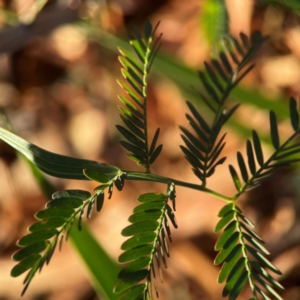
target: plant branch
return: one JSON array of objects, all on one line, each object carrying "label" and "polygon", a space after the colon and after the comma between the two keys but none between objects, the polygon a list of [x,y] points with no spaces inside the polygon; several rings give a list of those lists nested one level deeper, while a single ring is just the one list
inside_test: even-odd
[{"label": "plant branch", "polygon": [[214,196],[226,202],[232,202],[235,198],[226,196],[202,186],[203,185],[194,184],[162,176],[153,174],[151,174],[144,172],[125,171],[123,171],[127,173],[126,180],[137,181],[149,181],[168,184],[173,183],[176,185],[201,191]]}]

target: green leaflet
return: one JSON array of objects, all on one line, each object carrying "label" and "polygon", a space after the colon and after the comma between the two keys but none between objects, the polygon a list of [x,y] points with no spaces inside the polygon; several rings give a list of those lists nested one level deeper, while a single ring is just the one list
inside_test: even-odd
[{"label": "green leaflet", "polygon": [[18,242],[18,246],[24,247],[41,241],[44,241],[51,238],[59,232],[55,229],[51,228],[52,229],[43,230],[31,233],[21,238]]},{"label": "green leaflet", "polygon": [[239,238],[239,233],[237,232],[231,235],[231,236],[226,242],[220,251],[215,260],[214,263],[215,264],[217,265],[221,263],[225,260],[227,256],[233,252],[233,248],[234,248]]},{"label": "green leaflet", "polygon": [[[238,296],[245,285],[247,281],[247,273],[245,270],[240,276],[234,286],[232,290],[230,291],[228,300],[235,300]],[[227,295],[224,291],[222,295],[225,296]]]},{"label": "green leaflet", "polygon": [[229,165],[229,169],[231,174],[231,176],[234,182],[236,188],[239,192],[242,188],[242,185],[238,176],[237,173],[232,165]]},{"label": "green leaflet", "polygon": [[280,146],[279,136],[278,131],[277,122],[275,113],[272,111],[270,111],[270,125],[271,137],[272,143],[275,149],[278,150]]},{"label": "green leaflet", "polygon": [[66,221],[65,218],[55,218],[57,217],[37,222],[31,225],[28,229],[31,232],[42,231],[40,230],[49,229],[58,228],[64,225]]},{"label": "green leaflet", "polygon": [[221,220],[218,222],[215,228],[214,232],[218,232],[219,231],[227,225],[232,219],[235,213],[232,209],[231,211],[227,212],[224,216],[222,216]]},{"label": "green leaflet", "polygon": [[297,103],[294,98],[290,98],[289,104],[290,112],[290,118],[292,126],[295,132],[299,130],[299,114],[297,108]]},{"label": "green leaflet", "polygon": [[57,217],[60,218],[64,218],[66,219],[70,217],[74,213],[74,209],[69,207],[64,207],[63,209],[60,207],[50,207],[46,209],[38,212],[35,215],[36,218],[41,220],[53,218]]},{"label": "green leaflet", "polygon": [[262,149],[261,145],[260,140],[256,132],[253,129],[252,134],[253,143],[256,155],[257,160],[260,166],[262,166],[264,165],[264,161]]},{"label": "green leaflet", "polygon": [[142,291],[145,291],[147,287],[143,284],[141,284],[133,287],[120,298],[120,300],[127,300],[138,299],[140,298],[136,298],[144,292]]},{"label": "green leaflet", "polygon": [[165,201],[167,200],[166,195],[162,194],[163,193],[158,194],[150,193],[145,193],[147,194],[143,194],[138,197],[137,201],[141,203],[146,203],[156,201]]},{"label": "green leaflet", "polygon": [[[72,208],[77,208],[81,206],[83,202],[81,199],[70,197],[62,197],[60,198],[54,199],[50,201],[46,204],[46,208],[54,207],[58,207],[58,208],[62,206]],[[60,217],[62,216],[58,216],[56,217]]]},{"label": "green leaflet", "polygon": [[234,203],[230,202],[232,203],[230,203],[226,205],[219,211],[218,216],[218,217],[222,217],[226,215],[228,212],[233,210],[234,208]]},{"label": "green leaflet", "polygon": [[44,241],[40,241],[25,247],[16,252],[12,257],[15,261],[20,261],[34,253],[39,253],[46,249],[47,245],[48,244]]},{"label": "green leaflet", "polygon": [[124,250],[128,250],[138,246],[147,244],[151,243],[155,240],[157,235],[152,231],[148,232],[143,232],[142,234],[138,234],[125,241],[121,246],[121,249]]},{"label": "green leaflet", "polygon": [[116,285],[114,291],[115,293],[119,293],[123,292],[127,290],[134,285],[147,277],[148,273],[149,272],[145,269],[144,269],[137,271],[127,276]]},{"label": "green leaflet", "polygon": [[146,256],[150,254],[153,248],[153,246],[149,244],[145,245],[143,245],[135,247],[126,251],[120,255],[118,261],[121,263],[125,263],[131,261],[133,261],[142,257]]},{"label": "green leaflet", "polygon": [[145,203],[134,208],[133,212],[135,213],[144,211],[151,210],[161,209],[163,208],[165,204],[163,202],[159,201],[152,201],[154,202]]},{"label": "green leaflet", "polygon": [[[244,257],[240,257],[238,261],[236,262],[234,266],[231,270],[229,274],[228,276],[228,274],[224,274],[224,278],[227,275],[227,279],[226,284],[223,291],[223,294],[228,294],[233,288],[239,279],[242,272],[245,268],[245,259]],[[219,275],[219,282],[223,279],[221,275]]]},{"label": "green leaflet", "polygon": [[215,250],[217,251],[223,248],[224,245],[232,235],[233,233],[236,229],[236,223],[235,221],[231,221],[226,227],[223,232],[220,236],[215,246]]},{"label": "green leaflet", "polygon": [[161,211],[159,210],[147,210],[149,211],[144,211],[136,213],[130,216],[128,220],[129,222],[134,223],[147,220],[156,220],[160,218],[161,216]]},{"label": "green leaflet", "polygon": [[122,235],[125,236],[130,236],[139,234],[144,232],[153,231],[157,229],[159,224],[157,221],[153,220],[149,220],[145,221],[141,221],[128,226],[122,230]]},{"label": "green leaflet", "polygon": [[[218,282],[221,283],[227,278],[229,278],[229,275],[233,269],[234,268],[239,268],[239,264],[236,262],[240,262],[240,259],[239,261],[242,251],[242,245],[240,244],[236,244],[228,256],[225,260],[223,264],[218,278]],[[227,241],[230,242],[230,240]],[[244,264],[243,267],[245,266]]]},{"label": "green leaflet", "polygon": [[25,258],[19,263],[11,270],[11,275],[12,277],[16,277],[22,274],[28,270],[28,269],[32,268],[34,264],[35,264],[40,260],[41,256],[40,254],[36,253],[33,254]]},{"label": "green leaflet", "polygon": [[121,279],[139,270],[143,269],[149,265],[151,261],[150,257],[142,257],[132,262],[123,269],[120,272],[118,276],[119,279]]}]

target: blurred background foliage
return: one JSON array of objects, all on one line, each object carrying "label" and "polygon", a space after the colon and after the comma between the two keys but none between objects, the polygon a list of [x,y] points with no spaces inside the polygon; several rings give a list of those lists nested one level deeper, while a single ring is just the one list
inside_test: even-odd
[{"label": "blurred background foliage", "polygon": [[[257,129],[261,137],[268,136],[268,110],[273,109],[279,116],[282,137],[289,131],[290,126],[285,120],[288,113],[288,98],[293,95],[298,101],[300,92],[300,6],[298,0],[188,0],[140,1],[118,0],[1,0],[0,5],[0,102],[4,127],[9,123],[18,135],[50,151],[105,162],[129,169],[139,168],[126,159],[118,141],[118,133],[114,125],[119,123],[117,94],[122,92],[115,80],[121,77],[117,55],[117,46],[127,47],[127,35],[134,26],[141,26],[147,18],[153,23],[162,20],[158,32],[163,32],[163,44],[154,66],[149,86],[149,123],[152,128],[161,127],[160,143],[164,144],[162,155],[154,165],[153,172],[187,181],[197,182],[178,147],[181,141],[178,125],[185,124],[186,98],[201,106],[196,90],[202,90],[196,71],[202,69],[204,59],[208,61],[217,41],[230,34],[237,38],[241,30],[248,35],[257,29],[269,38],[255,58],[256,67],[232,94],[232,103],[243,103],[228,126],[227,144],[225,148],[227,163],[236,164],[236,151],[245,152],[245,140],[253,128]],[[120,253],[120,246],[123,240],[119,232],[127,225],[127,219],[136,204],[135,200],[141,192],[161,191],[161,185],[127,183],[122,193],[115,192],[112,200],[104,205],[103,211],[89,222],[90,231],[74,235],[73,241],[77,253],[65,243],[61,252],[56,252],[50,265],[35,279],[23,299],[112,299],[98,286],[101,276],[116,272],[117,267],[105,265],[109,255],[114,261]],[[211,264],[215,255],[213,246],[217,238],[212,232],[217,220],[217,213],[223,203],[194,191],[179,188],[177,216],[179,228],[174,234],[168,271],[164,273],[164,284],[160,286],[160,299],[220,299],[222,287],[216,283],[218,268]],[[298,169],[283,169],[273,178],[239,200],[247,216],[257,225],[256,229],[266,242],[274,263],[284,274],[279,280],[286,288],[282,295],[284,299],[300,300],[300,197],[299,186],[300,174]],[[33,214],[42,208],[47,200],[30,169],[8,146],[0,142],[0,170],[1,178],[0,201],[0,299],[18,299],[22,288],[22,278],[15,279],[8,277],[13,264],[10,258],[16,249],[15,241],[26,233],[26,229],[33,221]],[[221,166],[208,187],[229,195],[234,192],[227,166]],[[47,182],[56,189],[79,188],[91,190],[96,186],[92,182],[69,181],[46,177]],[[95,259],[99,268],[95,268],[91,259],[94,250]],[[265,152],[268,153],[269,140],[265,137]],[[248,299],[247,289],[239,299]]]}]

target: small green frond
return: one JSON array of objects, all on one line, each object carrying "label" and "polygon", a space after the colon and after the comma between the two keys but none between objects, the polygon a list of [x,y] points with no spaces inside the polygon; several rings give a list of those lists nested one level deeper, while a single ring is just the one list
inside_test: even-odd
[{"label": "small green frond", "polygon": [[[257,293],[264,294],[258,284],[273,295],[277,299],[281,299],[279,295],[275,292],[274,288],[281,290],[283,289],[281,285],[265,271],[265,267],[280,275],[282,273],[270,262],[263,256],[270,254],[262,244],[263,242],[248,226],[253,226],[252,222],[248,220],[234,202],[232,202],[223,207],[219,213],[221,218],[216,227],[215,232],[219,231],[226,226],[216,243],[215,250],[219,251],[214,263],[219,264],[223,263],[218,279],[219,284],[226,281],[223,291],[223,297],[229,296],[229,299],[236,299],[247,282],[251,288],[253,299],[257,299]],[[256,260],[251,260],[253,258]]]},{"label": "small green frond", "polygon": [[[158,138],[159,129],[155,134],[150,147],[148,147],[148,141],[147,114],[146,109],[147,105],[147,88],[149,71],[160,45],[161,35],[156,38],[154,36],[159,23],[153,28],[150,22],[146,22],[144,29],[142,33],[135,27],[133,33],[130,37],[130,43],[140,61],[136,60],[132,55],[122,49],[120,51],[122,55],[119,59],[123,67],[121,71],[124,77],[128,81],[129,85],[121,81],[117,81],[121,86],[130,96],[134,103],[132,103],[122,96],[119,97],[125,104],[128,109],[121,107],[120,108],[124,115],[120,115],[127,128],[117,125],[119,131],[131,144],[125,143],[121,141],[121,144],[128,150],[132,152],[126,156],[139,163],[137,164],[145,168],[147,172],[150,172],[150,166],[156,159],[159,155],[162,149],[162,145],[156,147],[156,143]],[[135,107],[135,103],[140,108]]]},{"label": "small green frond", "polygon": [[[166,258],[169,254],[166,238],[166,232],[171,242],[170,233],[170,229],[167,220],[167,215],[171,220],[177,226],[173,212],[170,206],[167,204],[168,198],[173,202],[176,196],[174,183],[168,186],[168,191],[167,195],[161,194],[149,193],[138,196],[139,205],[133,210],[133,214],[129,218],[131,224],[122,230],[122,235],[130,238],[122,244],[121,249],[125,251],[119,257],[119,262],[124,263],[130,262],[119,274],[119,281],[115,287],[114,292],[122,294],[120,299],[128,299],[129,295],[135,295],[138,299],[142,299],[152,293],[151,286],[152,279],[155,279],[154,260],[157,261],[159,273],[161,264],[160,259],[166,267]],[[144,283],[139,283],[144,280]]]},{"label": "small green frond", "polygon": [[[194,174],[202,181],[202,185],[206,186],[206,179],[214,173],[217,165],[224,163],[225,158],[219,158],[224,146],[223,141],[225,134],[221,137],[222,142],[217,141],[219,133],[222,129],[224,124],[229,120],[240,104],[238,103],[228,110],[225,107],[225,103],[231,91],[236,85],[251,69],[253,65],[248,68],[243,69],[254,53],[264,40],[262,37],[254,36],[250,40],[241,34],[242,45],[233,39],[226,38],[217,45],[219,60],[212,59],[210,63],[204,62],[206,72],[202,71],[198,72],[199,77],[206,93],[198,92],[201,98],[212,111],[214,115],[214,121],[210,126],[190,102],[187,103],[192,115],[186,114],[186,117],[196,134],[195,136],[181,125],[180,128],[186,138],[183,138],[188,149],[181,147],[185,155],[186,159],[191,163]],[[257,160],[260,165],[264,163],[260,142],[256,132],[253,135],[254,148]],[[252,150],[253,162],[250,169],[255,175],[255,164]],[[247,178],[246,173],[242,172],[243,179]],[[239,183],[238,191],[243,187]],[[239,52],[241,59],[235,53]],[[239,182],[235,180],[236,185]]]},{"label": "small green frond", "polygon": [[[37,271],[42,269],[45,263],[49,263],[58,243],[60,237],[60,249],[64,238],[67,240],[75,218],[78,215],[81,220],[85,207],[87,207],[87,218],[91,217],[96,200],[97,210],[99,211],[103,205],[104,197],[104,189],[111,186],[111,184],[97,188],[95,194],[93,195],[86,191],[80,190],[67,190],[55,192],[52,196],[52,200],[47,203],[44,209],[35,214],[35,218],[39,221],[30,226],[28,229],[30,233],[21,238],[18,242],[19,250],[13,255],[13,259],[19,262],[11,271],[11,275],[15,277],[29,270],[24,281],[25,286],[22,294],[24,294]],[[104,179],[103,175],[96,170],[89,169],[85,172],[94,180],[99,178]],[[117,178],[124,178],[126,173],[117,174]],[[106,171],[111,170],[109,165]]]},{"label": "small green frond", "polygon": [[[270,110],[270,132],[272,143],[275,149],[274,153],[267,159],[264,159],[260,139],[256,131],[252,130],[252,137],[253,143],[249,140],[247,140],[246,147],[248,162],[247,167],[241,153],[237,152],[237,158],[240,172],[245,183],[238,190],[238,192],[235,197],[246,191],[259,185],[264,181],[272,177],[279,168],[287,166],[300,161],[298,157],[294,158],[300,151],[299,143],[294,142],[296,138],[299,134],[298,129],[284,142],[280,144],[280,141],[276,116],[274,112]],[[292,114],[298,114],[294,100],[290,100],[290,110],[294,112]],[[296,127],[297,116],[295,115],[294,117],[294,124]],[[258,168],[256,165],[255,158],[258,163]],[[248,174],[247,168],[249,169],[251,174]]]}]

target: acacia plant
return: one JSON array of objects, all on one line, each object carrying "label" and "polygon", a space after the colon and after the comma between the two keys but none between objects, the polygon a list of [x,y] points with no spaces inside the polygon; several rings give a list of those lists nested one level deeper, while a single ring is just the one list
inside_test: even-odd
[{"label": "acacia plant", "polygon": [[135,55],[121,48],[119,59],[122,65],[121,70],[125,80],[118,82],[127,93],[128,97],[119,96],[122,103],[120,116],[124,124],[116,126],[123,138],[120,143],[129,152],[128,157],[136,162],[143,170],[139,172],[122,169],[112,165],[54,154],[38,147],[5,130],[0,127],[0,138],[19,151],[44,172],[56,177],[72,179],[91,180],[100,183],[92,192],[80,190],[56,191],[44,209],[36,213],[37,222],[29,227],[29,233],[18,241],[19,250],[12,256],[17,263],[10,273],[14,278],[28,271],[24,281],[23,295],[37,271],[49,262],[57,245],[67,238],[75,218],[79,217],[78,228],[85,211],[88,218],[92,215],[95,206],[97,211],[101,210],[105,196],[110,200],[116,187],[120,192],[128,180],[157,182],[165,184],[165,191],[148,191],[138,197],[138,203],[128,220],[131,224],[122,230],[122,235],[129,238],[120,246],[123,251],[118,260],[126,265],[120,273],[114,292],[119,294],[121,300],[142,299],[152,299],[154,293],[158,294],[155,281],[163,266],[167,266],[168,243],[172,241],[170,227],[178,228],[174,212],[176,208],[176,187],[184,187],[210,194],[225,202],[218,215],[220,219],[215,228],[215,232],[221,232],[214,249],[218,252],[213,264],[222,265],[217,282],[224,283],[223,296],[235,300],[246,285],[250,286],[253,299],[282,299],[275,290],[283,290],[282,286],[268,273],[282,274],[266,257],[269,253],[263,245],[263,241],[253,230],[254,225],[244,215],[238,205],[240,196],[272,176],[277,169],[299,161],[293,154],[300,152],[300,143],[295,141],[300,132],[299,113],[296,102],[292,97],[289,103],[290,117],[293,133],[284,142],[280,141],[275,113],[270,110],[270,136],[274,152],[268,157],[264,157],[260,139],[256,131],[252,130],[252,139],[246,140],[246,158],[237,151],[237,166],[229,165],[229,172],[237,192],[232,196],[226,196],[208,188],[208,180],[217,170],[217,166],[226,163],[222,152],[224,148],[226,135],[223,131],[223,126],[238,108],[239,104],[232,105],[226,102],[231,91],[254,66],[247,63],[265,39],[256,32],[250,39],[241,33],[239,41],[230,37],[224,38],[217,48],[217,55],[209,62],[204,63],[205,71],[198,72],[203,92],[199,92],[199,96],[207,108],[205,117],[191,102],[187,102],[189,112],[186,116],[191,128],[180,126],[184,145],[179,146],[199,181],[198,185],[151,173],[151,166],[160,154],[163,146],[158,144],[160,130],[158,127],[152,137],[148,136],[147,111],[147,91],[148,75],[160,45],[161,35],[155,35],[157,28],[146,22],[143,32],[136,30],[129,40]]}]

